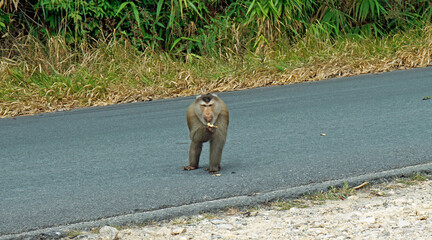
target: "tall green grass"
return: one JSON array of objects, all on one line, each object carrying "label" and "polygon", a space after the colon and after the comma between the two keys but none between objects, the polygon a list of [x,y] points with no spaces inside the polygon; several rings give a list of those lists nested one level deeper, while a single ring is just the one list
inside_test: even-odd
[{"label": "tall green grass", "polygon": [[86,106],[93,106],[196,94],[203,92],[232,90],[279,84],[285,84],[372,72],[431,65],[432,33],[431,26],[432,2],[425,0],[410,0],[406,1],[390,0],[263,0],[245,1],[229,0],[111,1],[59,0],[17,1],[5,0],[0,7],[0,116],[10,116]]},{"label": "tall green grass", "polygon": [[[82,43],[97,42],[97,39],[128,39],[135,49],[142,51],[149,49],[167,52],[177,57],[192,58],[207,56],[214,57],[229,53],[233,46],[237,46],[236,51],[258,51],[282,39],[293,39],[311,34],[317,37],[335,38],[343,35],[370,36],[377,37],[403,30],[424,26],[432,21],[432,3],[428,0],[258,0],[247,1],[233,0],[158,0],[140,1],[76,0],[43,0],[31,1],[5,0],[0,7],[0,31],[6,40],[16,41],[16,36],[31,35],[44,43],[52,36],[62,36],[67,43],[77,48]],[[2,47],[9,47],[7,43]]]},{"label": "tall green grass", "polygon": [[32,44],[20,45],[25,61],[7,61],[3,58],[0,70],[0,115],[7,116],[27,114],[86,106],[102,105],[198,94],[204,92],[233,90],[272,85],[287,84],[305,81],[315,81],[335,77],[432,65],[432,57],[431,45],[432,39],[432,27],[428,26],[379,38],[343,37],[332,39],[312,37],[308,35],[293,42],[288,40],[276,42],[272,48],[264,48],[261,52],[247,51],[240,53],[233,51],[217,57],[206,57],[185,59],[172,57],[169,53],[149,51],[138,51],[127,41],[100,41],[83,49],[67,48],[58,37],[50,40],[59,43],[39,46],[37,42]]}]

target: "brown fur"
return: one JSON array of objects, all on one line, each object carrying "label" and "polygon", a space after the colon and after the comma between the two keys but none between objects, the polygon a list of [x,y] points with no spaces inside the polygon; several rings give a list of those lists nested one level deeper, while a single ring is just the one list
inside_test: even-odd
[{"label": "brown fur", "polygon": [[191,142],[189,154],[189,166],[183,167],[183,170],[193,170],[198,168],[202,145],[205,142],[210,142],[210,160],[209,173],[212,174],[216,173],[220,170],[220,166],[222,155],[222,151],[225,144],[229,122],[229,112],[227,107],[223,101],[220,98],[213,94],[199,95],[194,102],[187,108],[186,114],[188,127],[189,129]]}]

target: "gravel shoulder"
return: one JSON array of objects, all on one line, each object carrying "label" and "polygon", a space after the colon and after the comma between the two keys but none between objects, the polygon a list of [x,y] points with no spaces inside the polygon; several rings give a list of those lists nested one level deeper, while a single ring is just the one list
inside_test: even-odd
[{"label": "gravel shoulder", "polygon": [[95,229],[91,232],[71,232],[66,239],[120,239],[124,240],[145,239],[302,239],[432,239],[432,185],[431,174],[420,179],[406,178],[371,186],[367,185],[355,190],[355,194],[339,200],[325,200],[318,205],[316,200],[310,198],[299,199],[288,202],[256,206],[246,209],[231,208],[217,213],[211,213],[177,218],[169,221],[159,222],[139,226],[115,228],[106,226],[100,229]]}]

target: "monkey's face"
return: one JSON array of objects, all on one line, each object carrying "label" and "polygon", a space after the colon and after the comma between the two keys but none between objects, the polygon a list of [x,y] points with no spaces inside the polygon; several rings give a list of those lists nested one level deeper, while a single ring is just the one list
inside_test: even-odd
[{"label": "monkey's face", "polygon": [[194,103],[195,113],[197,117],[204,125],[208,125],[209,122],[212,126],[216,122],[221,111],[221,102],[220,104],[219,99],[216,95],[210,94],[206,94],[208,95],[202,95],[198,96]]},{"label": "monkey's face", "polygon": [[213,123],[214,115],[214,105],[213,101],[208,102],[210,103],[202,102],[200,105],[201,110],[203,113],[203,117],[206,123]]}]

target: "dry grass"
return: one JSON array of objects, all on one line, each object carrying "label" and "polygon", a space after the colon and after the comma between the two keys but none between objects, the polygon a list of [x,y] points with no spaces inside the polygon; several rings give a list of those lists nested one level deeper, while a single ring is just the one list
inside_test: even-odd
[{"label": "dry grass", "polygon": [[204,92],[217,92],[267,86],[322,80],[331,78],[427,66],[432,65],[432,25],[421,30],[414,30],[379,40],[369,39],[343,39],[331,42],[326,40],[318,40],[307,37],[298,41],[295,45],[280,43],[259,53],[244,53],[240,55],[235,53],[222,55],[217,58],[198,58],[191,55],[182,57],[181,60],[173,59],[167,54],[159,54],[149,51],[140,54],[126,41],[99,41],[92,46],[82,44],[78,49],[74,49],[65,44],[61,38],[52,37],[45,45],[30,37],[18,40],[22,44],[13,44],[7,55],[2,53],[0,69],[0,117],[7,117],[71,109],[81,107],[96,106],[192,95]]}]

